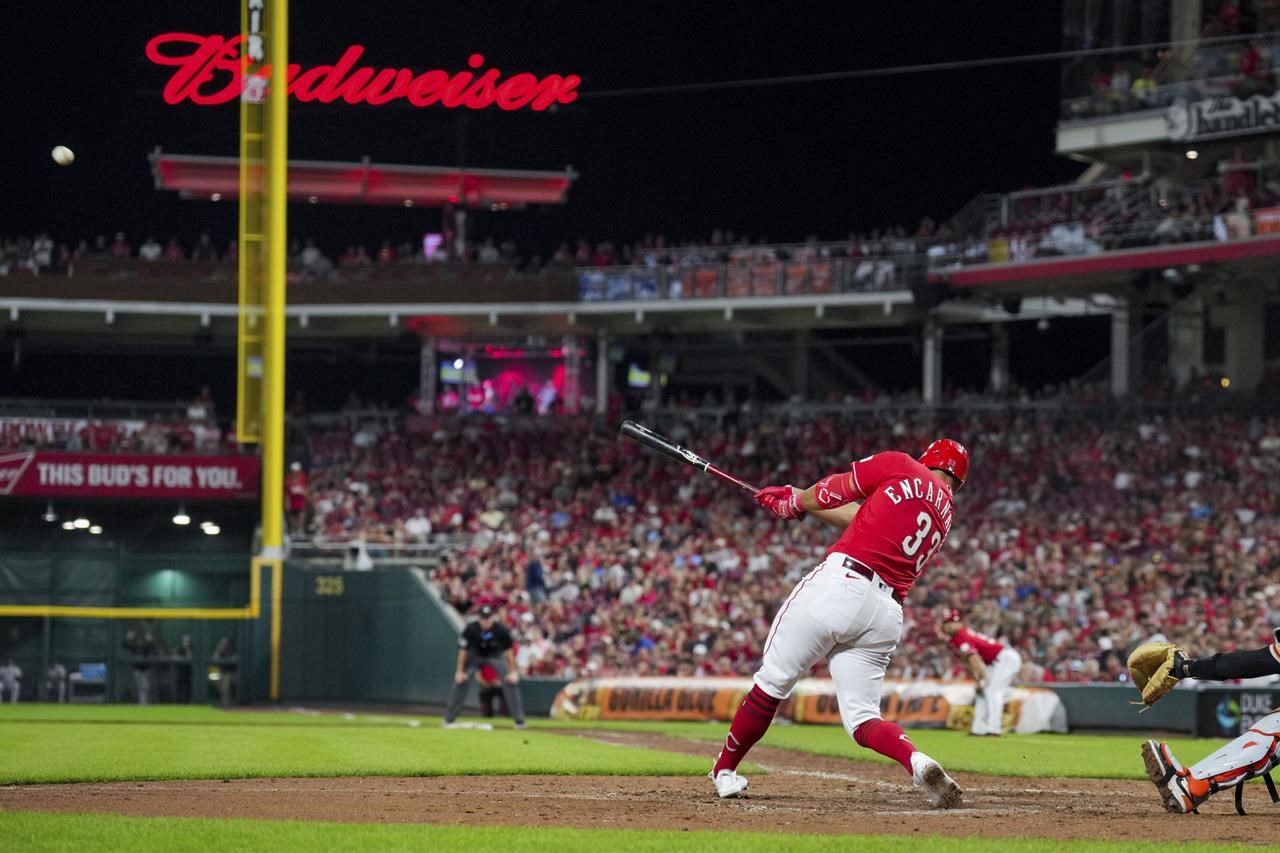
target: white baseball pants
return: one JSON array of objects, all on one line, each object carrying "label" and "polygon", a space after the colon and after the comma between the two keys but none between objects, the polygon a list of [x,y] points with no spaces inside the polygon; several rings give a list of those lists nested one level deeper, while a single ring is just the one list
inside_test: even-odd
[{"label": "white baseball pants", "polygon": [[1012,685],[1021,669],[1022,661],[1020,656],[1013,648],[1005,647],[987,667],[987,684],[985,690],[978,692],[975,698],[974,710],[971,732],[976,735],[1003,734],[1003,710],[1012,694]]},{"label": "white baseball pants", "polygon": [[901,605],[892,597],[892,589],[877,577],[869,579],[845,569],[846,554],[833,553],[798,582],[776,615],[766,641],[762,664],[753,681],[766,693],[778,699],[788,698],[798,680],[825,657],[835,686],[843,725],[850,736],[865,722],[880,718],[881,696],[885,673],[901,635],[903,618]]}]

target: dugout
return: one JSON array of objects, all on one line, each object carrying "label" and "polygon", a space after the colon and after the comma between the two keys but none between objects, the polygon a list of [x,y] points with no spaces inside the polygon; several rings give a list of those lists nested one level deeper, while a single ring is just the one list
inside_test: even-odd
[{"label": "dugout", "polygon": [[[0,658],[12,657],[23,672],[21,701],[53,699],[45,675],[55,659],[71,672],[104,668],[105,682],[71,690],[72,700],[137,701],[131,672],[135,661],[123,642],[128,631],[153,634],[155,645],[145,664],[153,669],[153,701],[203,702],[210,699],[209,662],[220,639],[228,636],[241,657],[252,658],[255,635],[247,618],[201,618],[201,612],[242,609],[251,596],[250,556],[256,513],[252,507],[229,503],[208,503],[181,509],[191,519],[187,525],[174,524],[175,508],[148,502],[10,500],[5,502],[6,523],[0,531],[0,605],[91,608],[81,617],[0,615]],[[115,618],[100,611],[119,608],[168,609],[191,613],[187,618]]]}]

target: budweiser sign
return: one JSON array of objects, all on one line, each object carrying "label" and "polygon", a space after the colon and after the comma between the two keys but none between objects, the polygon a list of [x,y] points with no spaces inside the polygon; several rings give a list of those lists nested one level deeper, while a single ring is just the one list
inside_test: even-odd
[{"label": "budweiser sign", "polygon": [[[379,105],[401,100],[419,108],[438,104],[447,108],[483,109],[494,105],[503,110],[531,109],[537,111],[576,100],[581,77],[575,75],[516,73],[504,76],[496,67],[482,70],[486,63],[482,54],[471,54],[466,71],[429,70],[418,72],[402,68],[376,68],[359,64],[365,50],[361,45],[350,45],[334,64],[304,68],[298,64],[287,65],[288,94],[300,102],[343,103]],[[247,76],[244,69],[252,59],[241,50],[243,37],[170,33],[153,37],[146,45],[146,57],[154,63],[176,68],[162,93],[166,103],[177,104],[186,101],[201,105],[217,105],[239,100],[246,92],[260,95],[271,72],[267,65]]]}]

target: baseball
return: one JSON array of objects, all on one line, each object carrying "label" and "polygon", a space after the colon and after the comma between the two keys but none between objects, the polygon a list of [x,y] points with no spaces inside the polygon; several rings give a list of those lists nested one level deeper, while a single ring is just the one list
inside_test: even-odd
[{"label": "baseball", "polygon": [[52,149],[51,155],[54,161],[61,166],[69,166],[74,160],[75,156],[71,149],[63,145],[59,145]]}]

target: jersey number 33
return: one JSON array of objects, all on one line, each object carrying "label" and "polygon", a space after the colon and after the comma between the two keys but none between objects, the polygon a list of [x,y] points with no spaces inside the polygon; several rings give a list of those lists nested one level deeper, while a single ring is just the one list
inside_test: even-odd
[{"label": "jersey number 33", "polygon": [[[940,530],[935,529],[932,517],[927,511],[921,511],[917,516],[917,530],[902,539],[902,552],[908,558],[919,556],[915,562],[915,572],[917,576],[921,573],[925,564],[933,555],[941,543],[943,535]],[[925,548],[926,537],[929,542]]]}]

